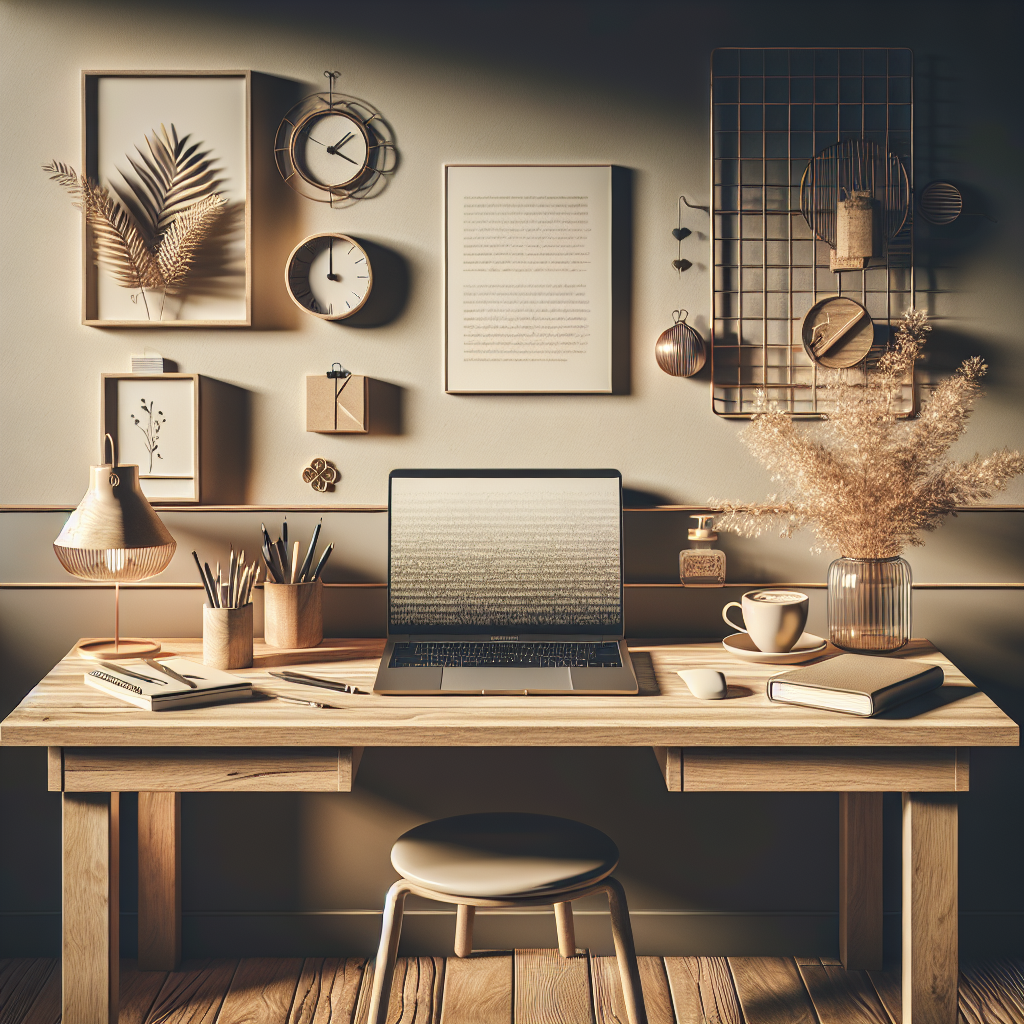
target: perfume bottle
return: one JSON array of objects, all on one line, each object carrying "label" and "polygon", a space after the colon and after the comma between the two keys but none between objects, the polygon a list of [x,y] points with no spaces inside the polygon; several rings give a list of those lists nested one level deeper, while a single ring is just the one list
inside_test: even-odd
[{"label": "perfume bottle", "polygon": [[713,524],[712,517],[708,515],[698,515],[689,517],[698,521],[697,527],[688,530],[688,538],[691,542],[691,548],[679,553],[679,568],[680,580],[684,586],[707,587],[721,587],[725,584],[726,570],[726,554],[712,545],[719,538],[712,528]]}]

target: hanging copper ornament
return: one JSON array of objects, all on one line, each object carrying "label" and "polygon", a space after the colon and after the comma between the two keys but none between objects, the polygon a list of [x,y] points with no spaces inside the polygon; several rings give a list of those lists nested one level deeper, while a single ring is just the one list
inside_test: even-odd
[{"label": "hanging copper ornament", "polygon": [[655,354],[659,367],[668,374],[681,377],[691,377],[700,371],[706,360],[706,345],[699,333],[685,322],[687,314],[687,310],[673,310],[675,324],[661,334],[656,344]]}]

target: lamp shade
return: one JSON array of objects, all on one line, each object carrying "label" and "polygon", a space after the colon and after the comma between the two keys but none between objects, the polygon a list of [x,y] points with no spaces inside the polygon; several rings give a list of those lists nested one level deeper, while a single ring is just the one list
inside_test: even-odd
[{"label": "lamp shade", "polygon": [[169,563],[176,548],[176,543],[140,489],[137,465],[111,464],[90,467],[90,488],[68,520],[54,544],[54,551],[68,573],[87,580],[125,582],[142,580],[161,572]]}]

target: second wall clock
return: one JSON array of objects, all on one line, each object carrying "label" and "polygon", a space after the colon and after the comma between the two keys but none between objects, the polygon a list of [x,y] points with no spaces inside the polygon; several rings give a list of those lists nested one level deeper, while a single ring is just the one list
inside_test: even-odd
[{"label": "second wall clock", "polygon": [[351,316],[363,307],[369,296],[373,282],[372,269],[366,252],[356,241],[347,235],[335,233],[309,235],[292,250],[285,267],[285,284],[290,298],[304,311],[325,320],[340,320]]}]

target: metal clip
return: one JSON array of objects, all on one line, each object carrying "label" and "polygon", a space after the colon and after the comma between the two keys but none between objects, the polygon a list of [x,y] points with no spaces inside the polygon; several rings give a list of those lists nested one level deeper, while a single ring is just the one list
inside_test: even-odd
[{"label": "metal clip", "polygon": [[351,376],[351,371],[344,368],[340,362],[334,362],[331,369],[326,374],[327,377],[333,379],[345,378]]}]

